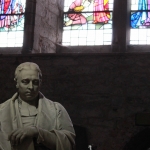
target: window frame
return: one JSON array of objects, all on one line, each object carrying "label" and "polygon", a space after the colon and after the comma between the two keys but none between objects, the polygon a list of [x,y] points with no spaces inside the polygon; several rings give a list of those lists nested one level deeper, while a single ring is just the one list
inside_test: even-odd
[{"label": "window frame", "polygon": [[[84,47],[84,49],[86,49],[88,53],[90,51],[89,48],[86,47],[93,47],[93,46],[96,47],[96,49],[97,49],[97,47],[99,47],[100,46],[102,51],[104,51],[102,50],[103,47],[106,47],[109,48],[109,50],[107,50],[107,52],[110,51],[111,48],[111,44],[110,45],[77,45],[77,47],[79,47],[80,48],[81,47],[81,50]],[[70,48],[73,48],[74,49],[76,46],[71,46],[71,45],[63,45],[65,47],[65,46]],[[111,12],[113,17],[113,10],[105,11],[104,12]],[[65,12],[63,11],[63,17],[65,14],[69,14],[69,12]],[[83,11],[83,13],[91,13],[92,11],[90,11],[89,12],[88,11],[87,12],[86,11],[85,12]],[[62,33],[63,33],[63,27],[62,27]],[[64,23],[64,20],[61,21]],[[113,18],[112,18],[112,22],[113,22]],[[97,50],[94,50],[94,51],[97,51]],[[112,28],[112,30],[114,29]],[[63,9],[64,10],[64,8]],[[63,39],[62,40],[63,41]],[[65,1],[65,0],[64,0]],[[114,1],[115,1],[115,0]],[[78,12],[77,12],[78,13]],[[113,24],[113,23],[112,23]],[[112,25],[113,26],[113,25]],[[112,31],[113,32],[113,31]],[[63,38],[63,37],[62,37]]]},{"label": "window frame", "polygon": [[112,38],[112,44],[110,45],[89,46],[62,46],[62,48],[59,48],[58,53],[119,53],[142,52],[150,52],[149,47],[150,45],[130,45],[130,22],[131,4],[131,0],[114,0],[113,13],[113,17]]}]

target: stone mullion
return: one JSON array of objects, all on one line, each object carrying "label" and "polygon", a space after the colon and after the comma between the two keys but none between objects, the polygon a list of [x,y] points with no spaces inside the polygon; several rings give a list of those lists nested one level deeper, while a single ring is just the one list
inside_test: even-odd
[{"label": "stone mullion", "polygon": [[23,44],[22,53],[31,53],[33,46],[34,36],[34,32],[35,18],[36,2],[36,0],[26,0],[25,18],[24,36],[24,40]]},{"label": "stone mullion", "polygon": [[125,52],[127,48],[127,23],[128,25],[127,21],[128,15],[127,11],[128,7],[127,8],[128,2],[127,4],[128,0],[114,0],[114,4],[113,19],[113,28],[112,45],[112,51],[115,52]]}]

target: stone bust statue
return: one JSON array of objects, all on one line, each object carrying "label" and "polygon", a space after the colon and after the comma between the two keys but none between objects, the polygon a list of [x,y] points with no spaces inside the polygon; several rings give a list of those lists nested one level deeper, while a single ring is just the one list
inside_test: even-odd
[{"label": "stone bust statue", "polygon": [[34,63],[30,62],[26,62],[21,64],[16,68],[15,74],[16,88],[19,90],[11,98],[0,105],[0,150],[73,150],[75,146],[75,134],[73,126],[69,116],[67,112],[63,106],[59,102],[54,102],[48,99],[39,91],[41,86],[42,78],[42,74],[40,69],[38,65]]}]

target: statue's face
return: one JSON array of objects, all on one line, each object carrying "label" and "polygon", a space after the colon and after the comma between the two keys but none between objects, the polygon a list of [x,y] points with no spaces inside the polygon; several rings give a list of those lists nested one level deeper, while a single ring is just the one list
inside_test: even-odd
[{"label": "statue's face", "polygon": [[31,101],[35,99],[36,98],[37,98],[40,86],[40,82],[39,73],[35,70],[30,69],[26,69],[25,71],[25,69],[21,71],[19,77],[18,76],[17,86],[19,93],[20,96],[22,100],[27,101]]}]

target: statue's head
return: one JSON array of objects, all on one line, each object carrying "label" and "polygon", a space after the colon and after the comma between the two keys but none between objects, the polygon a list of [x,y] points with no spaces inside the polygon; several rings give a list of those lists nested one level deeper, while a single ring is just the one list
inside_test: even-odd
[{"label": "statue's head", "polygon": [[16,88],[17,88],[21,99],[25,101],[31,101],[38,97],[38,95],[42,79],[42,74],[40,69],[38,65],[34,63],[30,62],[26,62],[21,64],[16,68],[15,72],[15,76],[14,80],[16,81]]}]

